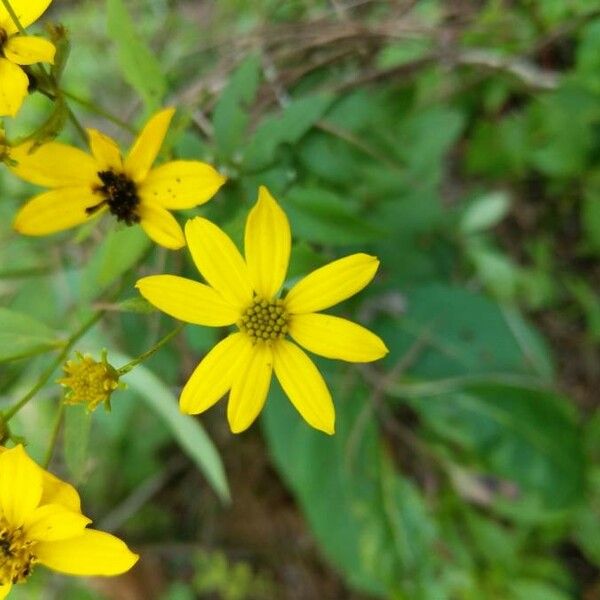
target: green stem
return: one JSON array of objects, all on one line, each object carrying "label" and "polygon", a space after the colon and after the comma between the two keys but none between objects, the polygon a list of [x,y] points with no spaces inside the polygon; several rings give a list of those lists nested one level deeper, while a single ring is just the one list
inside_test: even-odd
[{"label": "green stem", "polygon": [[91,329],[102,316],[105,311],[98,311],[89,319],[73,334],[69,337],[64,346],[62,351],[40,376],[35,384],[25,395],[3,414],[3,419],[5,424],[28,403],[47,382],[55,371],[65,360],[75,343],[90,329]]},{"label": "green stem", "polygon": [[165,336],[147,351],[120,368],[118,370],[119,375],[123,375],[129,372],[138,365],[143,362],[151,356],[180,332],[186,324],[180,323],[177,327]]},{"label": "green stem", "polygon": [[115,116],[95,103],[85,99],[71,92],[61,89],[62,95],[92,112],[97,114],[112,122],[122,128],[135,135],[137,134],[136,129],[126,122]]},{"label": "green stem", "polygon": [[12,20],[21,34],[25,34],[25,30],[22,25],[12,6],[11,5],[9,0],[1,0],[1,1]]},{"label": "green stem", "polygon": [[69,119],[74,126],[80,136],[85,144],[87,145],[88,141],[88,137],[87,133],[85,129],[76,116],[73,112],[71,108],[65,103],[67,107],[67,114]]},{"label": "green stem", "polygon": [[55,420],[52,431],[50,442],[44,459],[43,466],[46,470],[49,465],[51,461],[58,439],[59,434],[62,424],[64,416],[64,403],[61,399],[56,415]]},{"label": "green stem", "polygon": [[[76,102],[111,121],[130,132],[136,135],[136,131],[129,124],[99,107],[92,102],[84,100],[72,93],[60,89],[52,76],[47,73],[43,66],[40,63],[39,68],[44,79],[49,79],[52,83],[55,89],[55,94],[60,94]],[[0,0],[17,28],[21,34],[26,35],[26,32],[12,6],[9,0]],[[82,139],[87,143],[88,138],[85,130],[70,107],[67,106],[67,113],[69,119],[77,130]]]}]

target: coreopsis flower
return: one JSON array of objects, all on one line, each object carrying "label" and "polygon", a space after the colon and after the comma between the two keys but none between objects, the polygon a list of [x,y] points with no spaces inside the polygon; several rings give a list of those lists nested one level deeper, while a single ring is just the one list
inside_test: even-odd
[{"label": "coreopsis flower", "polygon": [[177,160],[152,168],[175,110],[168,108],[157,113],[148,121],[127,155],[123,157],[116,143],[110,138],[95,129],[88,129],[91,155],[71,146],[56,142],[50,142],[37,147],[32,141],[11,149],[11,157],[15,163],[10,169],[19,177],[34,184],[52,189],[29,200],[16,216],[14,227],[20,233],[37,236],[49,234],[74,227],[107,211],[127,225],[139,223],[149,237],[157,243],[171,249],[179,249],[186,243],[180,226],[169,210],[193,208],[210,200],[226,180],[211,166],[200,161]]},{"label": "coreopsis flower", "polygon": [[83,355],[77,351],[77,360],[68,360],[63,367],[66,376],[56,381],[68,390],[64,399],[65,404],[81,404],[86,406],[88,411],[93,411],[100,403],[104,403],[106,409],[110,411],[110,399],[113,392],[122,385],[119,381],[119,373],[107,360],[107,354],[105,350],[100,361],[96,361],[89,355]]},{"label": "coreopsis flower", "polygon": [[165,313],[186,322],[208,326],[236,325],[238,329],[215,346],[199,364],[184,387],[180,399],[181,411],[193,414],[204,412],[229,391],[227,414],[231,429],[235,434],[248,428],[262,409],[267,396],[273,371],[291,402],[310,425],[329,434],[333,434],[335,416],[332,398],[325,382],[315,365],[299,345],[321,356],[353,362],[370,362],[382,357],[388,352],[381,339],[360,325],[339,317],[318,313],[357,293],[371,281],[380,263],[375,257],[360,253],[336,260],[303,278],[281,297],[280,291],[286,277],[291,247],[291,233],[286,215],[265,187],[261,187],[257,203],[249,213],[245,230],[245,261],[227,234],[210,221],[199,217],[188,221],[185,230],[187,242],[194,262],[208,285],[172,275],[159,275],[142,278],[136,285],[147,300]]},{"label": "coreopsis flower", "polygon": [[[49,41],[41,37],[24,35],[20,33],[18,28],[3,4],[0,2],[0,116],[13,116],[17,114],[28,92],[29,79],[22,67],[40,62],[52,64],[55,56],[55,46]],[[22,28],[27,27],[36,21],[48,7],[52,0],[9,0]]]},{"label": "coreopsis flower", "polygon": [[124,542],[110,534],[86,527],[92,521],[82,514],[79,495],[74,488],[38,466],[26,453],[22,446],[18,445],[12,449],[0,448],[0,599],[5,598],[14,584],[23,583],[38,563],[64,574],[88,576],[104,576],[117,575],[127,571],[138,561],[138,556],[130,551]]}]

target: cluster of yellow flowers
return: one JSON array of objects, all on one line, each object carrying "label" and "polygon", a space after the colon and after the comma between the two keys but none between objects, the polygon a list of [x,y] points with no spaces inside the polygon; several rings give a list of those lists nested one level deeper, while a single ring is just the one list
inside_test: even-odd
[{"label": "cluster of yellow flowers", "polygon": [[[152,115],[125,156],[113,140],[95,129],[87,129],[90,153],[55,141],[40,144],[31,141],[2,149],[5,165],[20,179],[49,189],[30,199],[17,213],[13,227],[22,234],[38,236],[65,230],[108,213],[129,227],[138,223],[152,240],[173,251],[186,245],[205,283],[167,274],[145,277],[136,282],[141,295],[158,309],[183,322],[212,327],[237,327],[205,356],[182,389],[179,408],[187,414],[201,414],[229,392],[227,416],[232,432],[247,430],[263,408],[274,372],[289,399],[308,424],[328,434],[334,434],[335,412],[330,392],[316,366],[300,346],[320,356],[352,362],[370,362],[388,353],[383,341],[362,326],[321,312],[359,292],[374,278],[379,263],[375,257],[360,253],[340,258],[302,278],[286,292],[282,291],[286,278],[292,243],[290,226],[284,211],[265,187],[260,188],[257,201],[246,220],[243,258],[234,243],[217,225],[200,216],[187,221],[184,232],[170,210],[191,209],[210,201],[227,179],[209,164],[192,160],[174,160],[153,168],[174,113],[171,107]],[[11,585],[25,580],[36,562],[66,573],[112,575],[129,569],[137,559],[122,542],[107,534],[84,528],[90,521],[81,514],[78,496],[74,489],[44,471],[29,459],[20,445],[0,454],[0,598],[7,594]],[[55,47],[48,41],[22,32],[45,11],[52,0],[11,0],[12,15],[0,3],[0,116],[16,115],[28,91],[28,76],[21,66],[53,61]],[[67,362],[61,384],[71,389],[65,401],[86,403],[90,409],[109,398],[119,381],[119,373],[104,360],[100,362],[80,355],[77,360]]]}]

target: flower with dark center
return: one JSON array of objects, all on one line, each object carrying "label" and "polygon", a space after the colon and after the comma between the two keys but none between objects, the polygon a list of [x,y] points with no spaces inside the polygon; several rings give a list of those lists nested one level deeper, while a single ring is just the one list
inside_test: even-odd
[{"label": "flower with dark center", "polygon": [[135,183],[123,173],[117,173],[112,170],[104,171],[98,173],[98,177],[102,181],[102,185],[97,188],[98,192],[104,197],[104,201],[97,205],[86,209],[87,213],[93,213],[105,203],[107,204],[110,212],[115,215],[118,221],[124,221],[127,225],[131,225],[140,221],[140,218],[136,211],[140,201]]},{"label": "flower with dark center", "polygon": [[189,209],[209,201],[225,182],[225,178],[207,163],[190,160],[175,160],[154,168],[152,166],[158,154],[174,113],[174,109],[165,109],[155,114],[144,127],[126,156],[122,155],[120,149],[112,139],[93,129],[88,130],[91,155],[71,146],[56,142],[50,142],[39,147],[30,142],[11,148],[11,157],[15,164],[10,167],[13,173],[25,180],[52,189],[29,200],[16,215],[14,228],[22,234],[39,236],[65,230],[107,212],[128,225],[139,224],[151,239],[162,246],[172,249],[181,248],[185,243],[183,231],[169,210]]}]

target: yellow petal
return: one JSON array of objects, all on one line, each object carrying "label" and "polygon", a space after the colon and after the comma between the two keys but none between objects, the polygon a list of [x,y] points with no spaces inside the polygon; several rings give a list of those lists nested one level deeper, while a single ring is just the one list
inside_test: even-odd
[{"label": "yellow petal", "polygon": [[4,585],[0,585],[0,600],[2,600],[7,597],[10,592],[12,588],[12,585],[13,584],[9,583]]},{"label": "yellow petal", "polygon": [[21,107],[24,100],[27,95],[29,82],[28,77],[20,67],[5,59],[0,57],[0,117],[5,116],[15,116]]},{"label": "yellow petal", "polygon": [[367,329],[348,320],[324,314],[308,313],[309,314],[293,315],[289,324],[289,333],[299,344],[314,353],[329,358],[361,363],[377,360],[386,355],[388,351],[382,340]]},{"label": "yellow petal", "polygon": [[245,230],[245,255],[251,280],[255,290],[259,296],[268,299],[274,296],[283,283],[287,272],[291,246],[291,235],[289,223],[285,214],[265,186],[260,186],[258,201],[249,213]]},{"label": "yellow petal", "polygon": [[21,444],[0,454],[0,507],[9,524],[14,527],[20,527],[37,507],[42,495],[42,477],[36,464],[27,455]]},{"label": "yellow petal", "polygon": [[379,266],[378,258],[364,254],[358,253],[332,262],[312,272],[297,283],[290,291],[286,297],[285,302],[287,310],[291,313],[306,313],[319,311],[332,306],[352,296],[365,287],[373,278]]},{"label": "yellow petal", "polygon": [[51,190],[34,197],[25,204],[16,215],[13,226],[21,234],[36,236],[46,235],[71,228],[88,220],[103,212],[103,208],[91,214],[85,210],[98,204],[100,198],[94,195],[89,188],[80,187]]},{"label": "yellow petal", "polygon": [[186,239],[193,259],[199,271],[209,284],[219,292],[224,298],[235,306],[241,308],[246,308],[252,301],[252,289],[246,264],[232,241],[218,226],[203,218],[198,217],[187,222],[185,228]]},{"label": "yellow petal", "polygon": [[89,529],[84,531],[81,535],[66,540],[42,542],[36,545],[35,552],[40,562],[53,570],[72,575],[105,576],[117,575],[128,571],[137,561],[139,557],[130,551],[124,542],[114,536],[104,532]]},{"label": "yellow petal", "polygon": [[180,160],[169,162],[152,170],[139,186],[140,196],[169,209],[188,209],[205,203],[211,199],[225,182],[226,178],[220,174],[211,166],[205,163],[197,161],[186,161]]},{"label": "yellow petal", "polygon": [[227,416],[232,433],[239,433],[247,429],[257,417],[264,405],[270,385],[273,365],[273,354],[271,346],[260,343],[253,346],[249,359],[244,364],[240,364],[235,370],[227,408]]},{"label": "yellow petal", "polygon": [[[40,505],[49,504],[59,504],[68,510],[75,512],[80,512],[81,503],[78,493],[73,486],[59,479],[55,476],[38,465],[34,462],[34,464],[42,479],[43,490]],[[9,450],[7,448],[0,446],[0,455]]]},{"label": "yellow petal", "polygon": [[3,48],[4,56],[9,60],[19,65],[30,65],[41,62],[53,64],[56,50],[55,46],[49,41],[43,38],[35,36],[14,35],[9,38]]},{"label": "yellow petal", "polygon": [[11,149],[11,157],[17,164],[9,165],[12,172],[19,177],[24,180],[37,185],[51,188],[81,186],[93,187],[100,184],[97,173],[100,169],[92,156],[72,146],[56,142],[47,143],[37,147],[31,142],[27,142]]},{"label": "yellow petal", "polygon": [[92,521],[80,513],[71,511],[58,504],[46,504],[38,507],[25,521],[23,526],[27,539],[39,541],[55,541],[75,537],[81,535],[86,526]]},{"label": "yellow petal", "polygon": [[112,138],[95,129],[87,129],[90,147],[97,164],[98,171],[114,170],[118,171],[122,171],[122,159],[119,147]]},{"label": "yellow petal", "polygon": [[274,347],[274,365],[275,373],[284,391],[296,409],[309,425],[330,435],[334,434],[335,411],[330,393],[324,380],[317,368],[307,355],[294,344],[286,340],[280,340]]},{"label": "yellow petal", "polygon": [[226,326],[235,323],[241,316],[239,310],[227,303],[213,288],[198,282],[178,276],[166,275],[157,275],[143,278],[137,281],[136,285],[143,297],[160,310],[177,319],[190,323],[207,326]]},{"label": "yellow petal", "polygon": [[202,360],[192,374],[182,391],[180,399],[180,408],[182,412],[189,414],[198,414],[205,411],[213,405],[231,388],[234,374],[239,365],[248,363],[252,347],[249,337],[244,334],[238,332],[230,335],[216,345]]},{"label": "yellow petal", "polygon": [[185,244],[185,239],[181,227],[173,215],[163,208],[155,204],[151,204],[147,202],[142,202],[138,209],[138,213],[141,220],[140,224],[146,233],[153,241],[162,246],[169,249],[176,250],[182,248]]},{"label": "yellow petal", "polygon": [[175,111],[173,108],[167,108],[153,115],[143,128],[133,145],[125,161],[125,170],[135,181],[140,182],[146,177],[159,152],[165,137],[171,120]]},{"label": "yellow petal", "polygon": [[[50,4],[52,0],[10,0],[11,6],[17,17],[21,26],[26,28],[37,20],[45,11]],[[19,30],[2,3],[0,3],[0,20],[8,33],[11,34]]]},{"label": "yellow petal", "polygon": [[75,488],[69,484],[59,479],[52,474],[38,467],[42,473],[43,491],[40,505],[47,504],[58,504],[62,506],[66,509],[72,512],[80,512],[81,508],[81,503],[79,495]]}]

